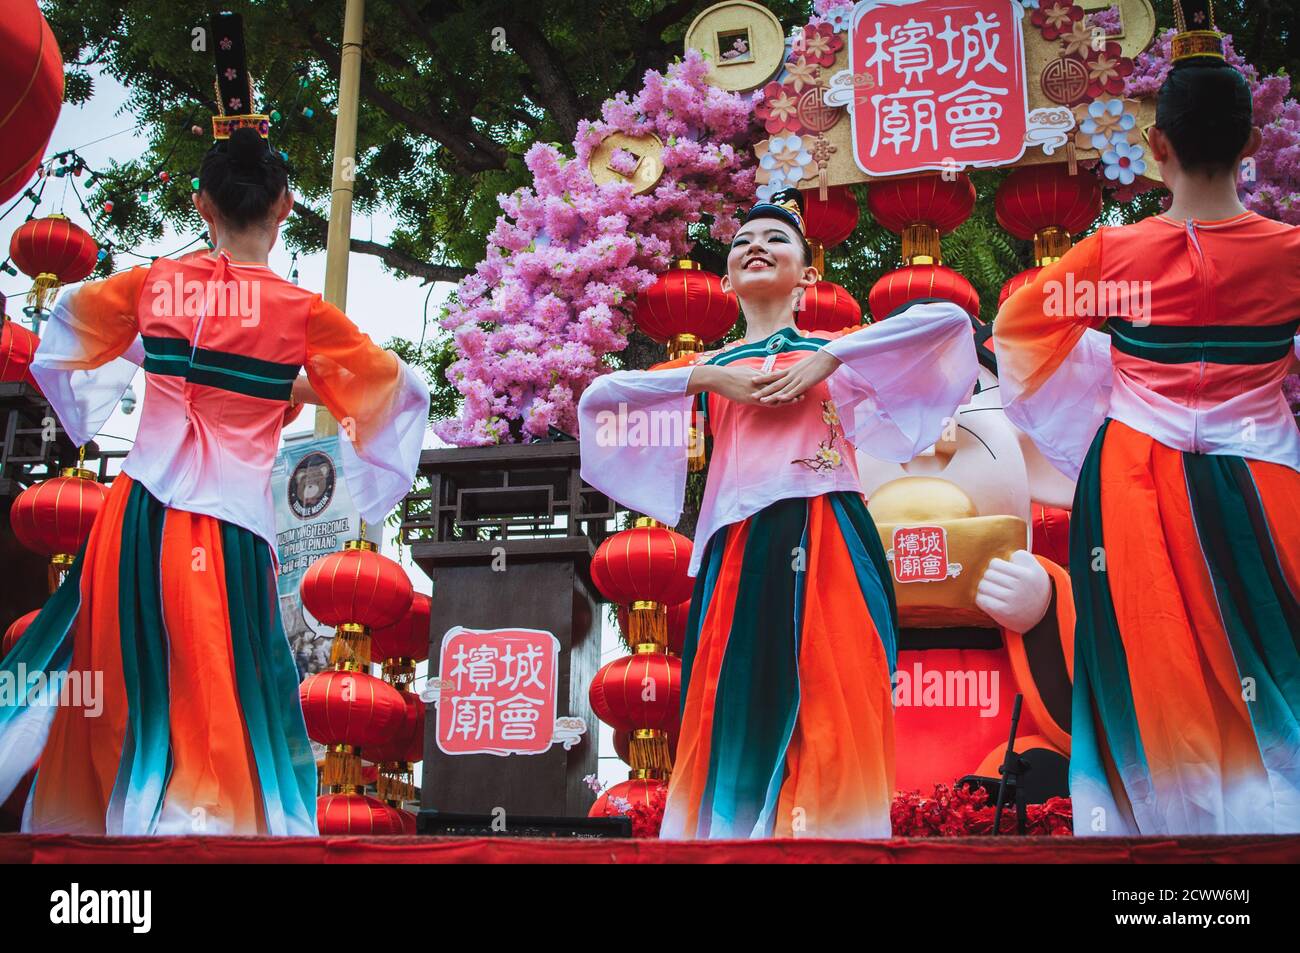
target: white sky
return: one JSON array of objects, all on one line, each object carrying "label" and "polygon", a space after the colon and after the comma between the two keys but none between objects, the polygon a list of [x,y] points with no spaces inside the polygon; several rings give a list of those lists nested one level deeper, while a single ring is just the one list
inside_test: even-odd
[{"label": "white sky", "polygon": [[[396,335],[419,341],[424,317],[425,298],[430,289],[417,278],[399,278],[385,270],[378,258],[369,255],[351,254],[346,312],[359,327],[380,345]],[[93,170],[107,167],[110,158],[140,155],[147,147],[147,141],[136,133],[134,117],[124,111],[127,90],[111,78],[97,74],[94,97],[84,106],[64,106],[45,154],[50,155],[75,147]],[[37,217],[60,211],[87,230],[92,230],[70,188],[65,191],[63,180],[55,178],[47,184]],[[126,449],[135,436],[140,415],[138,408],[129,416],[117,408],[96,440],[105,449]],[[600,779],[609,785],[627,778],[627,768],[613,753],[611,729],[593,718],[588,732],[599,731]],[[21,273],[16,277],[0,273],[0,291],[7,295],[9,316],[27,325],[21,309],[32,280]],[[325,254],[321,252],[298,257],[299,284],[314,289],[324,288]],[[352,235],[385,243],[393,223],[387,216],[358,216],[353,219]],[[384,553],[406,564],[416,590],[430,593],[431,582],[394,543],[392,530],[385,530]],[[198,234],[169,232],[159,244],[132,249],[142,255],[159,255],[176,250]],[[12,232],[24,223],[31,206],[25,201],[0,223],[0,246],[7,252]],[[440,331],[436,323],[438,309],[455,286],[438,282],[428,303],[430,340]],[[602,624],[602,664],[623,654],[611,625]],[[282,244],[271,253],[270,266],[284,277],[289,275],[291,254]],[[308,408],[285,431],[286,436],[311,431],[313,424],[312,408]],[[132,385],[139,401],[145,398],[144,374],[140,371]],[[174,172],[171,187],[190,191],[189,179]],[[120,252],[115,265],[120,268],[144,262]],[[443,445],[431,432],[426,435],[425,447]],[[422,687],[426,665],[420,664],[417,691]],[[84,176],[76,182],[85,198]],[[87,202],[92,213],[99,210]]]}]

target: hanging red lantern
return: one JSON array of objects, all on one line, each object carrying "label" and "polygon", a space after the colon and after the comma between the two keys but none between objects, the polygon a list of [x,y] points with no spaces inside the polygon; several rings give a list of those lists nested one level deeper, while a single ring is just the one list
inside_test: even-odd
[{"label": "hanging red lantern", "polygon": [[8,655],[30,625],[39,614],[40,609],[28,612],[12,622],[5,632],[3,638],[0,642],[0,660]]},{"label": "hanging red lantern", "polygon": [[634,528],[617,533],[605,540],[597,550],[591,565],[592,581],[606,598],[619,605],[629,605],[631,609],[627,633],[630,644],[635,647],[649,642],[663,650],[667,642],[666,607],[689,599],[695,582],[687,573],[692,551],[691,540],[645,517],[637,520]]},{"label": "hanging red lantern", "polygon": [[665,796],[667,787],[666,782],[655,778],[633,778],[610,787],[598,798],[589,811],[589,817],[613,817],[621,814],[615,802],[626,801],[633,807],[640,805],[650,806],[656,797]]},{"label": "hanging red lantern", "polygon": [[[667,651],[678,656],[682,654],[691,604],[690,599],[666,607]],[[624,639],[631,645],[628,635],[629,627],[629,611],[627,605],[618,605],[617,610],[618,624]]]},{"label": "hanging red lantern", "polygon": [[344,836],[348,835],[377,836],[401,835],[408,832],[408,822],[401,816],[402,812],[374,798],[356,794],[334,794],[319,797],[317,803],[317,823],[320,834],[324,836]]},{"label": "hanging red lantern", "polygon": [[414,782],[414,764],[422,760],[424,745],[425,705],[416,694],[404,691],[400,693],[405,705],[404,716],[392,735],[382,742],[365,750],[365,757],[378,764],[377,787],[378,797],[395,808],[416,797]]},{"label": "hanging red lantern", "polygon": [[674,656],[653,652],[640,652],[614,660],[602,667],[593,679],[589,691],[589,699],[594,712],[600,720],[619,730],[632,730],[638,728],[665,728],[679,718],[681,680],[681,661]]},{"label": "hanging red lantern", "polygon": [[72,565],[76,554],[87,540],[108,493],[107,488],[96,481],[92,471],[79,468],[65,468],[59,476],[30,486],[16,497],[11,506],[9,517],[14,534],[22,545],[38,553],[51,557],[50,577],[51,593],[57,588],[60,573]]},{"label": "hanging red lantern", "polygon": [[951,177],[941,173],[875,181],[870,184],[868,192],[868,206],[872,214],[883,227],[902,236],[902,256],[906,264],[938,264],[942,261],[939,242],[940,236],[951,232],[969,217],[974,207],[976,195],[973,183],[964,172]]},{"label": "hanging red lantern", "polygon": [[27,300],[38,308],[44,308],[53,291],[61,285],[82,280],[89,275],[97,263],[98,245],[90,234],[59,213],[27,221],[12,234],[10,246],[10,256],[17,267],[35,281]]},{"label": "hanging red lantern", "polygon": [[995,198],[995,213],[1000,226],[1017,238],[1034,241],[1034,259],[1041,266],[1056,261],[1071,247],[1071,235],[1083,231],[1097,219],[1102,207],[1101,187],[1095,176],[1084,173],[1071,175],[1067,164],[1053,163],[1019,167],[1011,172],[998,188]]},{"label": "hanging red lantern", "polygon": [[373,746],[381,745],[397,731],[406,717],[406,705],[401,693],[383,681],[364,672],[333,669],[310,676],[301,683],[299,692],[308,736],[327,747],[321,783],[336,792],[362,784],[360,753]]},{"label": "hanging red lantern", "polygon": [[301,581],[300,591],[304,606],[319,622],[336,627],[337,633],[332,647],[331,664],[363,670],[370,665],[370,642],[372,629],[392,626],[398,623],[411,607],[414,593],[406,573],[398,563],[378,553],[376,544],[367,540],[348,540],[342,551],[330,554],[312,563]]},{"label": "hanging red lantern", "polygon": [[1042,269],[1040,265],[1018,273],[1007,280],[1003,285],[999,294],[998,304],[999,309],[1011,295],[1022,288],[1032,283],[1034,279]]},{"label": "hanging red lantern", "polygon": [[0,59],[0,137],[6,145],[0,156],[0,202],[8,201],[25,187],[40,165],[63,103],[64,67],[57,42],[34,0],[17,0],[6,5],[5,14],[0,20],[0,47],[5,53]]},{"label": "hanging red lantern", "polygon": [[806,332],[827,331],[838,331],[858,326],[862,323],[862,311],[855,299],[840,285],[824,280],[805,290],[800,307],[795,312],[796,327]]},{"label": "hanging red lantern", "polygon": [[848,186],[827,187],[825,200],[821,198],[821,190],[816,188],[803,193],[804,205],[805,234],[813,254],[813,264],[821,274],[825,274],[824,251],[845,241],[858,225],[860,212],[856,196]]},{"label": "hanging red lantern", "polygon": [[0,320],[0,382],[22,382],[40,390],[30,371],[30,366],[40,341],[39,336],[6,317]]},{"label": "hanging red lantern", "polygon": [[869,307],[874,320],[882,320],[899,307],[916,298],[940,298],[955,303],[972,316],[978,316],[980,304],[977,292],[967,279],[952,269],[939,264],[918,264],[903,267],[887,274],[877,281],[869,293]]},{"label": "hanging red lantern", "polygon": [[722,338],[739,318],[738,299],[732,294],[723,291],[720,277],[703,270],[699,264],[687,259],[676,261],[673,268],[659,276],[650,287],[638,294],[632,318],[642,332],[659,343],[667,345],[670,361],[684,354],[702,350],[704,343]]},{"label": "hanging red lantern", "polygon": [[382,662],[385,679],[396,686],[407,687],[414,681],[415,663],[428,658],[431,600],[429,596],[418,592],[413,594],[410,606],[398,623],[372,630],[370,652],[372,659]]}]

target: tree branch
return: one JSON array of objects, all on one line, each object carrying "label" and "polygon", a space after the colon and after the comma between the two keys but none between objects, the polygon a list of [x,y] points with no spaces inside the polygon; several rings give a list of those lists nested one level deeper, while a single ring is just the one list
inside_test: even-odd
[{"label": "tree branch", "polygon": [[[350,251],[375,256],[394,269],[424,279],[425,283],[433,281],[457,282],[471,271],[462,267],[425,262],[390,246],[355,238],[350,238]],[[328,219],[296,199],[293,208],[301,220],[320,238],[321,244],[325,244],[328,234]]]},{"label": "tree branch", "polygon": [[505,22],[506,42],[521,58],[535,81],[541,104],[547,108],[567,139],[576,137],[578,123],[589,111],[583,103],[565,69],[562,58],[534,23],[521,18],[511,18]]}]

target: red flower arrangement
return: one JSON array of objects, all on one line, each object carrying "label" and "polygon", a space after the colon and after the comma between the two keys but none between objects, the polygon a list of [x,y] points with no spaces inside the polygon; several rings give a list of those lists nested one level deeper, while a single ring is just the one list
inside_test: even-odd
[{"label": "red flower arrangement", "polygon": [[[988,835],[992,833],[995,810],[988,802],[989,796],[983,788],[962,787],[956,789],[939,783],[931,797],[922,797],[919,791],[896,795],[891,808],[891,823],[894,837],[951,837]],[[1072,807],[1070,799],[1057,797],[1042,803],[1027,806],[1026,836],[1072,836]],[[1016,810],[1004,808],[1001,824],[1002,834],[1016,834]]]},{"label": "red flower arrangement", "polygon": [[805,25],[801,38],[794,43],[792,60],[802,54],[809,63],[815,63],[822,67],[831,67],[834,63],[835,57],[844,44],[843,39],[835,33],[833,26],[829,23]]},{"label": "red flower arrangement", "polygon": [[1045,39],[1055,40],[1072,31],[1073,23],[1082,19],[1085,13],[1081,7],[1067,0],[1041,0],[1039,7],[1031,13],[1031,22],[1038,28]]},{"label": "red flower arrangement", "polygon": [[627,810],[617,812],[631,819],[633,837],[651,839],[659,837],[666,804],[667,785],[661,785],[651,792],[648,802],[637,801]]},{"label": "red flower arrangement", "polygon": [[775,135],[787,130],[794,132],[801,132],[802,128],[798,115],[798,93],[791,87],[774,81],[769,83],[763,88],[761,101],[756,102],[754,106],[755,116],[763,122],[767,132]]},{"label": "red flower arrangement", "polygon": [[1089,79],[1087,90],[1088,96],[1095,99],[1105,93],[1113,95],[1122,95],[1125,85],[1124,78],[1131,74],[1134,68],[1134,61],[1122,55],[1122,48],[1118,42],[1107,41],[1102,48],[1091,50],[1085,58]]}]

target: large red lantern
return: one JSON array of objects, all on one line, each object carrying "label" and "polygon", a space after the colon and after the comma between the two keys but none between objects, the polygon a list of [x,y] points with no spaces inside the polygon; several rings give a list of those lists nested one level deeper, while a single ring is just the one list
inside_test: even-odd
[{"label": "large red lantern", "polygon": [[401,691],[405,707],[404,716],[392,735],[382,742],[365,750],[365,757],[378,764],[377,789],[381,799],[395,806],[415,798],[413,764],[423,760],[425,715],[425,703],[412,692]]},{"label": "large red lantern", "polygon": [[0,17],[0,47],[4,52],[0,59],[0,140],[5,144],[0,153],[0,202],[7,201],[23,189],[35,173],[42,160],[63,102],[64,68],[57,42],[34,0],[13,0],[5,5],[4,17]]},{"label": "large red lantern", "polygon": [[674,267],[658,277],[652,285],[637,296],[633,319],[642,332],[659,343],[667,345],[670,359],[702,349],[704,343],[722,338],[737,320],[739,315],[738,301],[734,295],[723,291],[720,277],[703,270],[696,262],[684,259],[676,262]]},{"label": "large red lantern", "polygon": [[67,569],[89,536],[108,493],[107,487],[95,481],[92,471],[79,468],[65,468],[59,476],[30,486],[16,497],[11,506],[9,518],[14,534],[22,545],[38,553],[51,557],[50,582],[52,591],[57,588],[59,573]]},{"label": "large red lantern", "polygon": [[846,240],[857,226],[860,216],[860,209],[853,191],[847,186],[827,187],[825,199],[821,198],[821,190],[816,188],[803,193],[805,228],[806,237],[813,252],[814,265],[824,274],[824,250],[832,248]]},{"label": "large red lantern", "polygon": [[618,730],[630,730],[638,728],[666,728],[677,721],[680,715],[681,661],[674,656],[653,652],[640,652],[618,658],[601,668],[591,683],[589,697],[592,708],[598,718]]},{"label": "large red lantern", "polygon": [[351,666],[360,670],[369,666],[371,629],[396,625],[410,609],[414,593],[406,573],[398,563],[378,553],[376,544],[367,540],[348,540],[341,551],[322,557],[309,567],[300,584],[300,591],[304,606],[318,621],[337,628],[331,655],[331,664]]},{"label": "large red lantern", "polygon": [[3,638],[0,642],[0,660],[8,655],[30,625],[39,615],[40,609],[28,612],[12,622],[5,632]]},{"label": "large red lantern", "polygon": [[1083,231],[1098,217],[1102,206],[1102,193],[1098,180],[1090,174],[1070,174],[1067,164],[1054,163],[1021,167],[1012,171],[998,188],[995,199],[995,211],[998,222],[1006,231],[1023,240],[1034,239],[1034,260],[1041,266],[1059,259],[1071,246],[1071,235]]},{"label": "large red lantern", "polygon": [[327,747],[321,783],[336,793],[359,786],[362,782],[360,753],[373,746],[381,745],[399,730],[407,716],[406,705],[401,693],[383,681],[364,672],[333,669],[307,677],[300,685],[299,692],[308,737]]},{"label": "large red lantern", "polygon": [[875,181],[870,184],[868,192],[868,206],[872,214],[883,227],[902,236],[904,262],[915,264],[937,264],[941,262],[939,239],[956,228],[969,217],[974,207],[976,195],[973,183],[965,173],[953,175],[933,174]]},{"label": "large red lantern", "polygon": [[937,264],[917,264],[905,266],[881,277],[869,292],[869,306],[874,320],[882,320],[899,307],[916,298],[940,298],[955,303],[972,316],[979,316],[979,295],[969,281],[951,268]]},{"label": "large red lantern", "polygon": [[616,802],[625,801],[633,808],[640,805],[649,806],[658,798],[666,795],[667,785],[663,780],[652,778],[633,778],[610,787],[598,798],[589,811],[589,817],[612,817],[621,815]]},{"label": "large red lantern", "polygon": [[0,382],[23,382],[40,390],[30,371],[30,367],[40,340],[37,335],[6,317],[0,320]]},{"label": "large red lantern", "polygon": [[374,798],[356,794],[334,794],[319,797],[317,803],[317,823],[320,835],[334,836],[355,835],[369,836],[400,835],[409,832],[409,821],[402,817],[404,813]]},{"label": "large red lantern", "polygon": [[645,517],[637,520],[634,528],[614,534],[601,544],[593,558],[590,571],[593,582],[606,598],[617,604],[630,606],[631,610],[627,631],[629,642],[634,647],[646,642],[655,644],[662,650],[667,643],[666,607],[689,599],[695,582],[687,573],[692,551],[691,540]]},{"label": "large red lantern", "polygon": [[1036,266],[1011,276],[1003,285],[1000,291],[998,302],[999,309],[1011,295],[1022,288],[1032,283],[1042,269],[1042,266]]},{"label": "large red lantern", "polygon": [[97,262],[98,245],[90,234],[59,213],[40,219],[29,220],[19,227],[11,237],[10,256],[17,267],[35,280],[28,299],[39,308],[44,308],[50,294],[60,285],[82,280],[90,274]]},{"label": "large red lantern", "polygon": [[422,593],[414,593],[410,606],[401,619],[393,625],[374,629],[371,633],[371,658],[383,662],[385,678],[391,682],[408,685],[414,677],[414,663],[428,658],[431,600],[429,596]]},{"label": "large red lantern", "polygon": [[862,311],[855,299],[840,285],[824,280],[805,290],[799,309],[795,313],[796,326],[805,332],[828,331],[838,331],[858,326],[862,323]]}]

